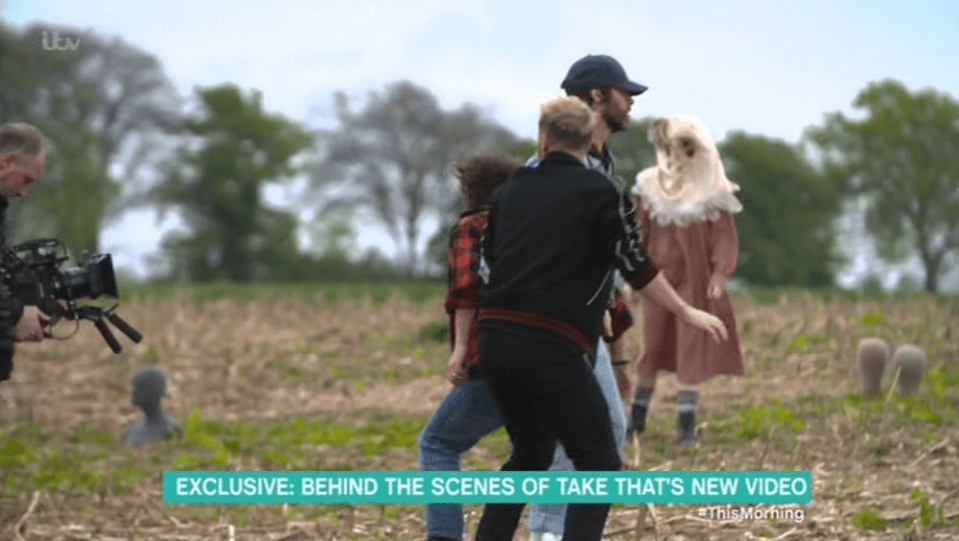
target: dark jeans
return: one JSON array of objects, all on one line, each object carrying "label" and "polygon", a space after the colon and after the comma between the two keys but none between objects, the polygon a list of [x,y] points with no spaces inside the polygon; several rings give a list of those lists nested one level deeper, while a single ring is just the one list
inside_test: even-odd
[{"label": "dark jeans", "polygon": [[[578,471],[618,471],[621,467],[621,460],[615,444],[607,405],[589,363],[577,347],[542,331],[518,327],[490,326],[480,330],[479,342],[484,374],[512,442],[513,452],[502,471],[544,471],[551,464],[557,438],[561,443]],[[597,541],[601,539],[610,504],[572,504],[568,506],[563,541]],[[512,541],[525,504],[487,504],[476,534],[476,541]]]}]

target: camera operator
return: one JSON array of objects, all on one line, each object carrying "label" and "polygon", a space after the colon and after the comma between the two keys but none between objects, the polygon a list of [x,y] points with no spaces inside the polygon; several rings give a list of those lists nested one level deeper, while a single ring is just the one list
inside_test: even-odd
[{"label": "camera operator", "polygon": [[[42,175],[48,151],[48,146],[42,134],[36,127],[23,123],[0,125],[0,246],[7,247],[5,217],[10,198],[27,196],[30,185]],[[5,284],[0,284],[0,382],[9,379],[13,368],[14,342],[39,342],[46,336],[45,327],[50,317],[35,306],[23,306],[17,297],[12,295]]]}]

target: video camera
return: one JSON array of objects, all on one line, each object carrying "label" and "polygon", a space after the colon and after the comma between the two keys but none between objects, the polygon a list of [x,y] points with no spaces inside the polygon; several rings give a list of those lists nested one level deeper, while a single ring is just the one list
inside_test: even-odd
[{"label": "video camera", "polygon": [[60,269],[61,265],[68,259],[64,245],[57,239],[40,239],[3,249],[0,264],[2,279],[12,294],[18,298],[24,306],[34,305],[52,317],[51,326],[60,318],[77,321],[82,320],[92,321],[114,353],[120,353],[122,349],[106,322],[111,323],[132,341],[138,344],[142,339],[142,335],[114,312],[118,305],[107,308],[79,305],[77,301],[83,298],[95,299],[103,295],[114,298],[119,297],[111,255],[107,254],[93,255],[76,268]]}]

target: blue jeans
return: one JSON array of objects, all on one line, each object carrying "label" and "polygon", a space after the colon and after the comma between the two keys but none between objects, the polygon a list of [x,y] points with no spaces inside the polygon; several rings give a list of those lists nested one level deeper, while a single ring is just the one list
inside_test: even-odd
[{"label": "blue jeans", "polygon": [[[621,458],[624,458],[625,447],[628,424],[627,418],[619,392],[609,352],[604,340],[600,339],[594,371],[595,376],[608,406],[610,415],[614,438]],[[566,510],[566,505],[543,505],[531,506],[526,528],[531,532],[549,532],[559,534],[563,533]],[[575,467],[560,443],[558,444],[549,471],[574,471]]]},{"label": "blue jeans", "polygon": [[[460,471],[460,455],[470,449],[484,437],[504,425],[489,390],[484,380],[471,380],[450,390],[419,437],[419,466],[421,471]],[[615,378],[608,349],[601,338],[598,345],[594,373],[608,405],[614,437],[621,456],[625,447],[627,421]],[[427,535],[447,537],[462,541],[464,528],[462,507],[455,505],[430,505],[426,507]],[[563,533],[566,505],[533,505],[528,522],[530,531],[547,531],[558,534]],[[550,470],[571,471],[575,468],[560,446],[558,446]]]}]

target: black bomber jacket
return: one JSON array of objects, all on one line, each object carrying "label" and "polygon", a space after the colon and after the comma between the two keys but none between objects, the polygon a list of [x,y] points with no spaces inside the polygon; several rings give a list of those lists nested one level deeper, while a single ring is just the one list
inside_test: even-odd
[{"label": "black bomber jacket", "polygon": [[564,152],[551,152],[534,168],[523,168],[495,194],[482,247],[484,284],[480,286],[480,322],[495,320],[516,324],[525,319],[549,324],[529,323],[534,327],[548,328],[584,344],[595,344],[602,329],[602,319],[612,283],[612,270],[618,268],[628,283],[638,290],[654,278],[659,271],[642,248],[632,201],[603,174],[589,169],[575,157]]}]

